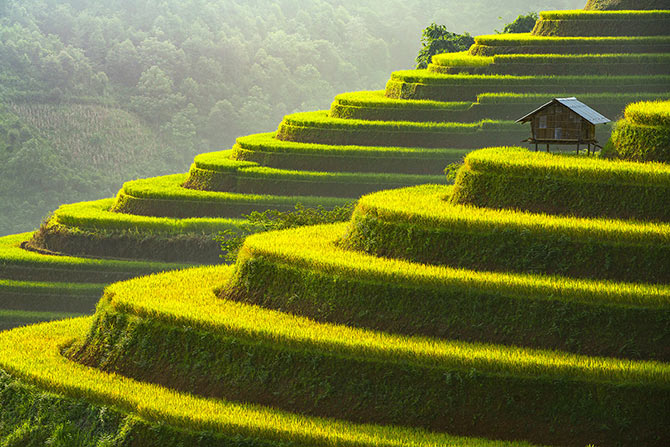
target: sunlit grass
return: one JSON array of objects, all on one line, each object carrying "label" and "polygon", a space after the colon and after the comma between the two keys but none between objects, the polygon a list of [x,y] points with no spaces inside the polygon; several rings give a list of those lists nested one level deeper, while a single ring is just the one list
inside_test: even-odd
[{"label": "sunlit grass", "polygon": [[635,123],[651,126],[662,126],[670,128],[670,101],[656,101],[654,102],[640,102],[628,105],[625,111],[625,117],[629,120]]},{"label": "sunlit grass", "polygon": [[472,152],[467,156],[466,161],[472,168],[481,171],[494,172],[501,175],[537,176],[556,177],[577,180],[581,182],[617,182],[622,184],[623,189],[626,184],[645,185],[654,185],[670,187],[670,165],[663,163],[638,163],[620,160],[607,160],[594,157],[579,157],[539,152],[532,152],[523,148],[488,148]]},{"label": "sunlit grass", "polygon": [[184,188],[180,186],[187,180],[188,174],[172,175],[132,181],[124,184],[121,193],[137,198],[172,201],[213,203],[224,204],[228,203],[239,204],[266,205],[270,207],[274,205],[287,205],[291,206],[299,202],[306,206],[312,205],[335,206],[343,204],[345,200],[336,198],[304,196],[305,197],[230,193],[226,192],[203,191]]},{"label": "sunlit grass", "polygon": [[33,251],[25,250],[20,247],[21,243],[28,241],[32,237],[32,233],[24,233],[0,238],[0,272],[3,268],[14,267],[29,269],[61,270],[63,277],[67,277],[68,272],[107,271],[119,273],[134,274],[157,272],[187,267],[187,264],[133,261],[108,260],[66,256],[56,256],[41,254]]},{"label": "sunlit grass", "polygon": [[394,157],[421,158],[434,159],[443,157],[447,159],[466,154],[470,150],[456,149],[424,148],[371,146],[349,145],[332,145],[305,143],[277,140],[274,133],[262,133],[238,138],[234,151],[242,150],[275,153],[304,154],[330,156],[364,156],[372,158]]},{"label": "sunlit grass", "polygon": [[[414,446],[421,447],[450,445],[487,446],[513,446],[529,444],[494,442],[430,433],[422,430],[353,424],[330,419],[321,419],[274,410],[256,405],[233,403],[215,399],[207,399],[126,378],[115,374],[109,374],[68,361],[60,355],[60,348],[85,335],[92,320],[84,318],[17,329],[0,334],[0,367],[15,376],[52,392],[89,400],[100,405],[111,405],[150,421],[164,423],[188,430],[210,430],[217,433],[281,441],[293,441],[302,445],[385,446]],[[201,280],[202,276],[191,276],[190,280]]]},{"label": "sunlit grass", "polygon": [[555,11],[542,11],[539,14],[541,20],[636,20],[663,19],[670,20],[670,11],[666,10],[618,10],[607,11],[585,10],[559,10]]},{"label": "sunlit grass", "polygon": [[445,123],[398,121],[373,121],[333,118],[328,116],[328,111],[317,111],[315,112],[301,112],[285,116],[282,124],[291,126],[333,129],[341,129],[353,132],[371,130],[376,131],[399,132],[448,132],[473,133],[485,129],[516,129],[515,123],[511,121],[484,120],[474,123],[459,123],[453,122]]}]

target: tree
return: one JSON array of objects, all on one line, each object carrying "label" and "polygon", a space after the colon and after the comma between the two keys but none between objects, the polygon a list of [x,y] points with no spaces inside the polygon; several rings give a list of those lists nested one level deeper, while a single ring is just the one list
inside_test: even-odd
[{"label": "tree", "polygon": [[499,34],[516,33],[527,33],[532,31],[539,17],[537,13],[533,12],[529,12],[528,14],[524,15],[520,15],[512,22],[506,24],[502,31],[495,30]]},{"label": "tree", "polygon": [[475,41],[469,33],[459,34],[449,32],[445,25],[439,25],[433,23],[423,30],[421,41],[422,47],[416,59],[418,69],[426,69],[433,56],[441,53],[466,51]]}]

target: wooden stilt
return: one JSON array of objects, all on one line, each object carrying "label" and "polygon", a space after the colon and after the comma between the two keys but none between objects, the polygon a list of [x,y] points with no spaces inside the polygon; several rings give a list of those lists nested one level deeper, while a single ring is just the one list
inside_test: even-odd
[{"label": "wooden stilt", "polygon": [[535,152],[538,152],[538,145],[539,144],[535,143]]},{"label": "wooden stilt", "polygon": [[579,155],[580,151],[580,144],[578,141],[577,146],[577,155]]},{"label": "wooden stilt", "polygon": [[549,152],[549,145],[547,142],[546,148],[546,152]]}]

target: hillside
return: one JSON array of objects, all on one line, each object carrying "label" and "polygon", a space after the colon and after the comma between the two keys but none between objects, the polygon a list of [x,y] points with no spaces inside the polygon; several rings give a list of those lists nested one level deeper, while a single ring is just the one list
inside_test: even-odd
[{"label": "hillside", "polygon": [[[0,307],[16,312],[61,312],[66,308],[55,304],[40,304],[44,291],[56,286],[59,296],[73,284],[84,283],[95,289],[100,282],[77,275],[61,275],[59,284],[39,284],[52,264],[53,254],[125,262],[133,261],[123,271],[137,269],[141,262],[169,263],[168,270],[185,264],[221,263],[218,233],[248,234],[259,230],[241,217],[250,213],[270,209],[290,211],[297,205],[332,208],[344,205],[369,192],[428,183],[445,183],[442,171],[447,164],[460,161],[472,149],[498,145],[515,145],[529,134],[526,128],[512,121],[553,97],[575,95],[611,118],[618,117],[629,102],[670,97],[669,76],[670,35],[648,36],[649,22],[667,33],[668,13],[653,12],[619,13],[600,12],[556,11],[542,13],[533,34],[478,36],[468,54],[452,53],[436,56],[428,69],[393,72],[384,91],[351,92],[336,96],[329,111],[303,112],[286,115],[275,132],[239,137],[232,149],[196,155],[189,173],[127,181],[114,198],[63,206],[33,235],[5,238],[8,259],[0,268],[0,280],[38,281],[21,287],[20,293],[14,288],[1,287],[10,297]],[[119,128],[147,147],[146,152],[154,150],[141,126],[133,124],[132,116],[120,111],[104,125],[108,129]],[[56,112],[66,107],[69,113],[107,116],[97,106],[51,106],[33,106],[34,110],[55,112],[49,119],[58,123]],[[120,135],[100,136],[89,120],[90,129],[72,128],[94,140],[93,150],[81,145],[91,159],[97,145]],[[141,163],[144,150],[119,152],[141,166],[150,164],[147,173],[161,166],[152,157]],[[627,26],[637,35],[587,37],[587,33],[606,29],[624,35]],[[75,296],[77,312],[92,312],[95,300],[83,301]],[[117,161],[100,158],[100,168],[114,173],[112,166]],[[609,127],[599,127],[599,139],[603,144],[609,136]],[[44,161],[58,179],[62,165]],[[600,21],[610,24],[613,19],[623,26],[597,27]],[[13,106],[30,118],[28,107]],[[84,165],[74,171],[83,176],[88,172]],[[43,129],[58,141],[58,131]],[[62,135],[63,145],[75,144]],[[91,269],[107,271],[109,267],[101,265]]]},{"label": "hillside", "polygon": [[[0,239],[0,297],[11,323],[89,313],[102,285],[122,278],[222,261],[215,235],[222,230],[244,235],[263,229],[241,215],[266,209],[290,210],[297,204],[335,208],[360,197],[349,222],[254,234],[246,239],[233,266],[207,266],[131,279],[107,287],[92,316],[20,328],[0,334],[0,434],[14,443],[35,442],[153,446],[202,445],[314,446],[665,445],[670,437],[670,264],[667,145],[669,97],[670,11],[545,11],[532,34],[479,36],[469,52],[436,56],[428,69],[393,72],[384,90],[338,94],[329,110],[288,114],[275,132],[239,137],[232,149],[195,156],[189,173],[129,181],[114,198],[61,206],[39,231]],[[565,152],[543,153],[515,147],[529,130],[512,121],[557,95],[576,96],[619,120],[604,155],[589,158]],[[441,170],[466,156],[453,185],[447,185]],[[610,128],[600,128],[601,144],[610,136]]]},{"label": "hillside", "polygon": [[[0,196],[0,235],[31,230],[60,203],[96,199],[112,195],[122,182],[132,178],[184,171],[193,157],[202,151],[229,148],[240,134],[273,130],[282,116],[293,111],[326,108],[336,92],[380,86],[393,67],[409,66],[416,55],[421,29],[435,19],[460,32],[482,33],[494,29],[503,20],[513,19],[528,8],[523,0],[511,0],[495,6],[490,14],[480,14],[484,0],[471,1],[466,8],[456,7],[455,0],[425,0],[420,9],[399,0],[316,0],[299,4],[292,0],[232,1],[147,1],[140,6],[125,1],[11,0],[0,2],[0,103],[4,105],[31,104],[42,109],[55,106],[79,108],[78,104],[108,108],[110,114],[124,113],[147,133],[153,134],[154,141],[130,141],[123,137],[114,144],[106,137],[115,135],[113,118],[107,135],[78,138],[76,131],[89,117],[66,112],[51,124],[62,127],[43,132],[28,132],[37,147],[5,154],[3,133],[11,130],[0,115],[0,178],[18,179],[37,178],[32,168],[35,158],[46,158],[46,178],[40,179],[41,189],[2,186]],[[47,154],[61,154],[62,137],[77,148],[95,147],[96,157],[123,157],[123,152],[117,153],[118,145],[126,143],[125,151],[143,152],[145,164],[134,169],[132,159],[111,168],[113,172],[94,166],[70,166],[72,156],[55,157]],[[536,7],[576,7],[580,0],[540,0]],[[88,125],[92,129],[99,127],[97,113]],[[23,119],[7,111],[14,121]],[[165,152],[153,150],[153,146],[165,148]],[[78,120],[68,123],[68,115]]]},{"label": "hillside", "polygon": [[134,114],[115,107],[89,104],[12,103],[4,107],[0,132],[0,145],[4,146],[0,154],[0,235],[29,230],[60,203],[106,197],[115,193],[119,183],[128,178],[134,178],[151,174],[156,175],[168,173],[176,166],[187,166],[188,162],[169,142],[165,142]]}]

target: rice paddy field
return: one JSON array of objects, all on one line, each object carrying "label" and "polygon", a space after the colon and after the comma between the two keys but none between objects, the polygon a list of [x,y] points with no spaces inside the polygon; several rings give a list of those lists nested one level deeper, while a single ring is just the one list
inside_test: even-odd
[{"label": "rice paddy field", "polygon": [[[436,55],[428,69],[393,72],[385,89],[336,95],[330,109],[288,114],[274,132],[241,136],[231,149],[197,155],[188,173],[127,181],[114,198],[60,206],[36,232],[0,237],[0,445],[167,446],[663,446],[670,440],[670,126],[670,10],[544,11],[531,34],[478,36],[469,52]],[[603,152],[590,157],[565,151],[532,152],[518,145],[530,131],[514,121],[557,96],[575,96],[616,122],[597,128]],[[274,231],[254,217],[263,212],[343,209],[357,202],[348,221]],[[227,238],[241,242],[232,266],[222,247]],[[445,165],[461,163],[454,180],[446,180]]]}]

